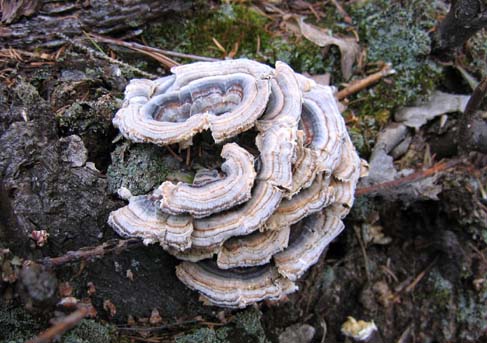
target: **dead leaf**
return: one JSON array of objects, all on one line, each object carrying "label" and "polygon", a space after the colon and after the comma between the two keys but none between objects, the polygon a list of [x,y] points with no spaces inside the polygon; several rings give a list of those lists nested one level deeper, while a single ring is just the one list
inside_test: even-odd
[{"label": "dead leaf", "polygon": [[90,281],[90,282],[87,283],[88,290],[87,291],[88,296],[91,296],[95,294],[96,293],[96,289],[94,283]]},{"label": "dead leaf", "polygon": [[[352,68],[354,63],[358,58],[360,51],[359,46],[355,39],[351,37],[345,37],[341,38],[335,37],[327,30],[304,22],[305,17],[293,15],[286,18],[296,20],[298,31],[308,40],[321,47],[326,47],[332,45],[337,45],[341,53],[341,68],[343,76],[347,81],[352,75]],[[287,28],[293,31],[297,29],[287,25]]]},{"label": "dead leaf", "polygon": [[33,15],[37,10],[40,6],[40,1],[36,0],[16,0],[18,1],[10,0],[1,0],[0,2],[1,22],[4,23],[9,24],[13,22],[19,18],[23,16],[27,17]]},{"label": "dead leaf", "polygon": [[115,305],[111,302],[112,301],[108,299],[103,302],[103,309],[107,312],[108,312],[110,317],[112,318],[116,315],[117,311]]},{"label": "dead leaf", "polygon": [[151,313],[151,315],[149,319],[150,324],[154,325],[159,324],[162,322],[162,319],[160,315],[158,310],[157,309],[153,309]]},{"label": "dead leaf", "polygon": [[60,296],[63,297],[68,297],[72,296],[73,289],[69,282],[61,282],[58,287]]}]

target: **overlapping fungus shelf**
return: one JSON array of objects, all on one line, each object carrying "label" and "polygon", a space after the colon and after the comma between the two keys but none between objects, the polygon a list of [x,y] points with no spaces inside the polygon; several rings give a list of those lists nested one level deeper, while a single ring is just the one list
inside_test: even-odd
[{"label": "overlapping fungus shelf", "polygon": [[[113,123],[128,140],[163,145],[178,144],[183,148],[193,145],[193,137],[207,129],[211,134],[216,151],[222,146],[220,155],[224,161],[218,169],[199,168],[192,183],[166,181],[150,194],[130,197],[128,205],[111,213],[108,222],[118,234],[127,237],[140,237],[147,244],[157,242],[167,251],[183,261],[177,267],[176,273],[179,279],[190,288],[197,291],[211,304],[226,307],[242,307],[266,299],[277,300],[297,289],[296,281],[316,262],[329,244],[344,228],[342,220],[348,213],[353,203],[355,187],[360,175],[361,162],[350,140],[331,87],[323,86],[295,72],[285,63],[277,62],[275,68],[245,59],[217,62],[200,62],[172,68],[173,75],[154,80],[132,80],[126,88],[123,107],[116,114]],[[259,153],[249,151],[238,143],[243,134],[251,130],[256,132],[254,144]]]}]

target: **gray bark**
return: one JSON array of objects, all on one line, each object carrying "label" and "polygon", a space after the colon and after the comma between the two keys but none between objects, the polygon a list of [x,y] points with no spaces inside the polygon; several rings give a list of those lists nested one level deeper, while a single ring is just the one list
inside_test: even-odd
[{"label": "gray bark", "polygon": [[453,0],[451,6],[450,10],[446,17],[440,24],[434,38],[433,50],[438,53],[444,52],[460,46],[475,33],[481,29],[487,26],[487,0]]},{"label": "gray bark", "polygon": [[0,0],[1,19],[0,30],[0,48],[10,47],[27,49],[41,47],[54,47],[59,46],[65,42],[57,33],[62,33],[70,37],[83,35],[83,31],[106,35],[116,36],[130,31],[137,32],[146,24],[153,21],[159,20],[172,12],[180,12],[190,8],[192,1],[188,0],[134,0],[112,1],[108,0],[74,1],[67,2],[61,1],[37,0]]}]

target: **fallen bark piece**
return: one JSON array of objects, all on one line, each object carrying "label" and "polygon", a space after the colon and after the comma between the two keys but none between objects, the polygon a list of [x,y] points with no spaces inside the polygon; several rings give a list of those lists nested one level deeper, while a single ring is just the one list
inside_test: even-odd
[{"label": "fallen bark piece", "polygon": [[398,110],[394,117],[395,120],[404,124],[409,127],[412,127],[418,129],[428,121],[442,114],[454,112],[463,112],[471,96],[450,94],[439,91],[435,91],[427,102],[418,104],[417,106],[411,107],[406,107]]}]

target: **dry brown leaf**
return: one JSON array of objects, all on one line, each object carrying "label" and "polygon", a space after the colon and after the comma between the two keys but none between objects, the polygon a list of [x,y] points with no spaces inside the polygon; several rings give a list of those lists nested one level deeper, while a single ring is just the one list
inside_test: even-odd
[{"label": "dry brown leaf", "polygon": [[355,39],[351,37],[346,37],[340,38],[332,36],[326,29],[320,28],[314,25],[305,23],[304,21],[305,17],[293,15],[288,17],[288,19],[293,19],[297,22],[297,27],[290,27],[288,22],[287,28],[295,32],[297,31],[310,41],[321,47],[326,47],[332,45],[337,45],[341,53],[341,68],[343,76],[347,81],[352,75],[352,68],[359,55],[360,51],[359,46]]},{"label": "dry brown leaf", "polygon": [[32,15],[36,12],[40,5],[40,1],[36,0],[16,0],[18,1],[10,0],[0,0],[1,23],[9,24],[13,22],[19,18],[23,16],[27,17]]}]

